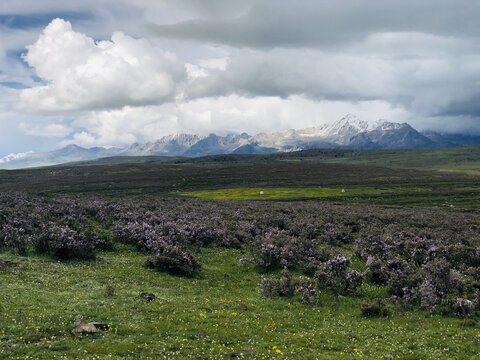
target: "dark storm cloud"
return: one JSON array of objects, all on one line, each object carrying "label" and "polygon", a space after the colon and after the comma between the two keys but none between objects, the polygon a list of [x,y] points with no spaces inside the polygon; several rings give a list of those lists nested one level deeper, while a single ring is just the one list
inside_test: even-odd
[{"label": "dark storm cloud", "polygon": [[169,25],[160,25],[150,24],[151,31],[156,35],[161,37],[193,40],[237,46],[256,47],[309,47],[338,45],[340,43],[358,41],[370,34],[378,32],[419,32],[458,37],[473,37],[480,36],[480,26],[478,26],[478,15],[480,11],[480,2],[468,0],[419,0],[415,1],[377,0],[354,1],[348,0],[304,0],[300,1],[282,0],[258,1],[242,15],[229,18],[224,10],[222,19],[216,20],[200,18]]},{"label": "dark storm cloud", "polygon": [[[149,24],[150,31],[158,37],[180,39],[201,43],[227,45],[230,50],[228,67],[224,70],[210,70],[209,76],[193,80],[187,92],[189,98],[212,97],[234,94],[252,97],[261,96],[278,96],[284,98],[294,95],[300,95],[317,100],[351,101],[380,100],[402,107],[421,117],[444,115],[457,115],[470,118],[477,123],[480,73],[480,28],[477,17],[480,12],[480,2],[440,0],[420,0],[416,1],[378,0],[353,1],[307,0],[300,1],[282,0],[244,2],[243,12],[237,7],[228,13],[229,0],[224,2],[221,11],[211,6],[205,8],[197,18],[168,25]],[[218,14],[216,18],[207,15],[212,13]]]},{"label": "dark storm cloud", "polygon": [[231,57],[226,71],[214,70],[206,77],[198,79],[192,82],[187,92],[190,97],[217,96],[236,93],[246,96],[278,96],[284,98],[294,94],[301,94],[313,99],[346,100],[373,100],[379,97],[396,97],[394,79],[389,76],[378,79],[382,74],[381,66],[371,60],[366,61],[360,57],[344,56],[312,50],[305,50],[301,52],[301,57],[297,50],[287,49],[276,49],[268,52],[253,50],[241,50]]},{"label": "dark storm cloud", "polygon": [[480,90],[475,94],[469,98],[459,100],[447,105],[444,109],[435,115],[440,117],[447,116],[453,117],[458,116],[462,116],[469,117],[471,122],[480,124]]},{"label": "dark storm cloud", "polygon": [[452,48],[447,41],[436,41],[419,34],[409,34],[407,38],[419,48],[428,49],[420,53],[405,49],[402,55],[397,48],[392,56],[380,46],[386,41],[391,43],[393,47],[406,41],[404,36],[377,37],[373,40],[365,42],[363,48],[377,49],[376,52],[359,52],[356,47],[350,48],[346,47],[340,52],[327,52],[314,49],[275,49],[267,51],[259,50],[238,50],[231,57],[226,70],[211,70],[208,76],[194,80],[187,89],[187,95],[192,98],[220,96],[226,94],[239,94],[250,97],[261,96],[278,96],[284,98],[294,95],[302,95],[315,100],[351,101],[380,100],[385,101],[395,106],[400,106],[423,117],[446,113],[453,114],[453,108],[457,114],[477,116],[476,107],[479,92],[480,72],[480,55],[474,53],[471,46],[453,46],[453,48],[464,48],[464,53],[460,54],[448,53]]}]

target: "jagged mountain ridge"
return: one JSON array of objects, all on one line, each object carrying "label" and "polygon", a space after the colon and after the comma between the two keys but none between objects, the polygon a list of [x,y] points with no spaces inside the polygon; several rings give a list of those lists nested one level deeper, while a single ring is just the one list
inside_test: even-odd
[{"label": "jagged mountain ridge", "polygon": [[474,136],[462,134],[454,135],[444,135],[430,131],[423,133],[419,132],[407,123],[396,123],[380,120],[372,124],[353,115],[348,115],[333,123],[310,128],[297,130],[291,129],[286,131],[274,133],[262,133],[252,136],[247,134],[220,136],[213,134],[204,137],[193,134],[178,134],[165,136],[153,142],[148,142],[144,144],[136,143],[124,148],[108,148],[98,147],[87,149],[74,145],[50,152],[38,153],[11,154],[0,160],[0,168],[9,169],[51,165],[75,161],[91,160],[104,157],[119,156],[149,156],[154,155],[196,157],[201,156],[233,153],[238,154],[261,154],[321,148],[376,149],[427,148],[480,144],[480,136]]},{"label": "jagged mountain ridge", "polygon": [[176,134],[162,137],[161,139],[143,144],[135,143],[121,151],[121,156],[145,156],[152,155],[175,156],[179,156],[201,140],[204,139],[198,135],[184,134]]}]

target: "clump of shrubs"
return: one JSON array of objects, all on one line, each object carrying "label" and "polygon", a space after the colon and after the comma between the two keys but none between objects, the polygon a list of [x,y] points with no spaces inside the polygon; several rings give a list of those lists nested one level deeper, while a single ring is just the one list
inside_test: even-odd
[{"label": "clump of shrubs", "polygon": [[21,226],[16,226],[9,224],[4,224],[0,232],[0,248],[7,248],[11,249],[18,255],[24,256],[27,255],[28,247],[31,241],[31,235],[29,235],[25,228]]},{"label": "clump of shrubs", "polygon": [[258,293],[268,298],[283,297],[291,298],[296,294],[298,294],[302,302],[312,305],[320,305],[320,293],[316,281],[307,277],[301,276],[294,279],[288,270],[284,269],[281,276],[278,278],[263,278],[258,286]]},{"label": "clump of shrubs", "polygon": [[85,234],[79,233],[71,229],[67,226],[63,226],[50,222],[44,226],[39,236],[35,239],[34,244],[36,252],[40,254],[47,254],[57,259],[63,260],[76,259],[88,260],[89,259],[94,259],[96,255],[95,243],[86,237]]},{"label": "clump of shrubs", "polygon": [[298,238],[291,235],[284,231],[272,229],[261,235],[256,235],[255,239],[249,243],[249,248],[251,255],[250,261],[254,263],[259,267],[265,271],[269,271],[281,268],[293,268],[299,265],[314,262],[318,257],[318,242],[314,239]]},{"label": "clump of shrubs", "polygon": [[329,289],[337,294],[344,295],[352,295],[356,294],[363,281],[363,275],[357,271],[349,268],[350,263],[350,259],[344,256],[340,256],[320,265],[314,276],[321,288]]},{"label": "clump of shrubs", "polygon": [[387,307],[386,302],[382,299],[375,299],[377,300],[369,301],[364,301],[361,305],[361,311],[363,316],[366,317],[386,317],[390,315],[390,311]]},{"label": "clump of shrubs", "polygon": [[324,232],[321,237],[324,243],[331,245],[340,246],[345,244],[349,244],[354,242],[354,238],[352,234],[351,228],[343,225],[338,224],[326,223]]},{"label": "clump of shrubs", "polygon": [[280,278],[275,279],[271,279],[263,278],[260,283],[258,293],[268,298],[281,297],[292,297],[294,294],[297,282],[297,280],[292,278],[291,274],[288,270],[284,269]]},{"label": "clump of shrubs", "polygon": [[153,256],[147,259],[146,266],[161,272],[165,272],[169,274],[190,277],[194,277],[200,272],[201,266],[199,262],[188,252],[178,247],[167,244],[164,244],[161,248],[157,248],[157,250]]},{"label": "clump of shrubs", "polygon": [[370,282],[380,285],[386,285],[394,301],[401,301],[405,304],[419,305],[424,310],[434,311],[439,308],[443,311],[452,312],[459,316],[468,316],[475,308],[475,294],[479,286],[477,281],[478,275],[476,269],[478,249],[473,247],[466,242],[462,243],[455,240],[453,244],[441,239],[432,239],[417,236],[407,232],[392,233],[387,231],[383,234],[375,235],[370,234],[362,235],[356,243],[355,248],[356,254],[367,260],[367,268],[365,275]]},{"label": "clump of shrubs", "polygon": [[308,278],[310,277],[300,276],[297,282],[295,287],[295,291],[299,294],[303,303],[315,306],[320,305],[320,291],[314,279]]},{"label": "clump of shrubs", "polygon": [[289,271],[285,267],[281,277],[275,279],[263,278],[259,286],[258,292],[264,296],[269,298],[278,297],[291,297],[296,293],[300,295],[302,302],[314,305],[319,303],[320,290],[330,290],[339,295],[352,295],[356,294],[363,281],[363,275],[357,271],[349,268],[350,263],[350,259],[343,256],[339,256],[324,263],[316,262],[316,270],[312,278],[304,276],[293,279]]}]

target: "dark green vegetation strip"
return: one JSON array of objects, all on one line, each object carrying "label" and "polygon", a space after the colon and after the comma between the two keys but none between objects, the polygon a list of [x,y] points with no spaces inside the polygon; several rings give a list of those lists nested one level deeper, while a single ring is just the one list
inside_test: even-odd
[{"label": "dark green vegetation strip", "polygon": [[[368,195],[364,192],[353,198],[344,194],[326,200],[388,204],[431,206],[454,206],[472,209],[480,209],[479,176],[476,171],[480,168],[480,146],[455,148],[418,150],[375,150],[367,151],[320,149],[269,155],[221,155],[190,159],[157,157],[121,158],[110,158],[84,163],[80,166],[69,165],[26,170],[0,171],[0,191],[25,191],[37,193],[98,193],[106,196],[187,193],[208,190],[241,189],[250,188],[261,191],[266,188],[283,188],[294,189],[295,194],[282,194],[281,198],[313,197],[305,189],[319,188],[350,189],[372,188],[385,190],[380,194],[375,190]],[[420,189],[427,189],[427,195]]]}]

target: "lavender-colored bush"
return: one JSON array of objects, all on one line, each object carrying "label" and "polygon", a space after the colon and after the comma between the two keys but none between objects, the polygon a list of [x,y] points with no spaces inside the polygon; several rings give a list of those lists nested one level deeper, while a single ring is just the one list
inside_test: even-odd
[{"label": "lavender-colored bush", "polygon": [[334,293],[344,295],[351,295],[355,294],[362,283],[363,279],[363,275],[356,271],[349,268],[350,263],[350,259],[344,256],[340,256],[320,265],[314,276],[318,283],[319,287],[332,290]]},{"label": "lavender-colored bush", "polygon": [[51,222],[49,222],[43,226],[42,230],[38,237],[34,241],[34,245],[37,252],[42,254],[45,253],[62,260],[71,259],[94,259],[96,254],[95,242],[88,239],[85,235],[72,230],[67,226],[61,226]]},{"label": "lavender-colored bush", "polygon": [[263,278],[258,286],[258,293],[268,298],[273,298],[278,296],[285,297],[292,297],[294,293],[296,288],[297,280],[293,279],[290,273],[285,269],[283,272],[281,277],[276,279],[271,279]]},{"label": "lavender-colored bush", "polygon": [[194,277],[200,272],[201,266],[195,258],[190,253],[175,246],[164,244],[161,247],[157,242],[155,253],[152,257],[148,258],[146,262],[147,267],[173,275],[177,275],[189,277]]}]

